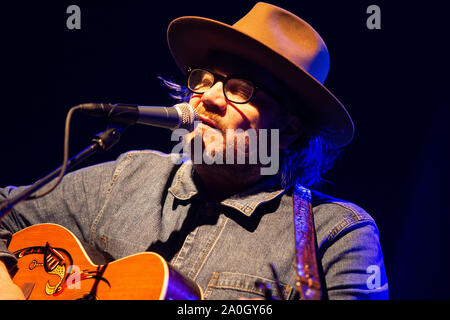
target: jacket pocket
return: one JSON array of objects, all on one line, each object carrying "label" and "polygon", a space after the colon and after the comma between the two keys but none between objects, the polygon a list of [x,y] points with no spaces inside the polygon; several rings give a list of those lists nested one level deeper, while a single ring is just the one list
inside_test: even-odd
[{"label": "jacket pocket", "polygon": [[[264,289],[257,287],[257,281],[263,282],[269,285],[272,290],[273,295],[277,297],[277,292],[275,282],[272,280],[256,276],[246,274],[230,272],[224,272],[220,273],[214,272],[210,280],[204,293],[204,298],[212,300],[223,300],[243,298],[264,298]],[[291,286],[281,283],[284,293],[285,298],[289,299],[293,293],[293,289]]]}]

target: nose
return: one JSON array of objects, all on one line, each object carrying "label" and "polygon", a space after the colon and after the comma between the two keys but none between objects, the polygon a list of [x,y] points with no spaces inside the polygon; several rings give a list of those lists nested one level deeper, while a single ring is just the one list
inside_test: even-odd
[{"label": "nose", "polygon": [[204,93],[201,100],[208,111],[215,112],[221,114],[225,112],[227,105],[227,101],[224,95],[223,90],[223,83],[220,81],[216,83],[209,89]]}]

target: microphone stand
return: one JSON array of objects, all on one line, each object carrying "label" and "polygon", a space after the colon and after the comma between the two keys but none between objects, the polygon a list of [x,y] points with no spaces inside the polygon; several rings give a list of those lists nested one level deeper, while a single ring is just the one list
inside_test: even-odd
[{"label": "microphone stand", "polygon": [[[67,161],[66,170],[67,171],[98,152],[102,152],[107,150],[117,143],[119,141],[123,128],[117,127],[108,127],[105,131],[98,134],[92,139],[92,144],[77,155]],[[15,205],[20,202],[27,199],[29,196],[59,175],[62,168],[61,166],[23,191],[11,198],[5,199],[5,201],[0,204],[0,220],[5,215],[10,212]]]}]

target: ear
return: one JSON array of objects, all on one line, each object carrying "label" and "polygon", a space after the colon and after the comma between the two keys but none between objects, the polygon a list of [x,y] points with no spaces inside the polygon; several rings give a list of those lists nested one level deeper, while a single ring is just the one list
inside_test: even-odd
[{"label": "ear", "polygon": [[303,127],[301,121],[299,117],[294,115],[288,115],[283,119],[283,123],[280,129],[280,150],[288,149],[290,145],[294,143],[303,133]]}]

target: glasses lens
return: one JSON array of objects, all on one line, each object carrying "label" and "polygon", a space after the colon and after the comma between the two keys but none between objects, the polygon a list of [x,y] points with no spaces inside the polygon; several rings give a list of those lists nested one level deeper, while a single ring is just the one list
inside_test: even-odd
[{"label": "glasses lens", "polygon": [[213,86],[214,82],[214,75],[211,73],[205,70],[197,69],[195,69],[191,71],[191,72],[188,79],[188,88],[192,91],[196,93],[203,93]]},{"label": "glasses lens", "polygon": [[251,98],[255,90],[254,86],[251,82],[241,79],[230,79],[226,82],[225,89],[224,87],[227,100],[238,103],[243,103],[248,102]]}]

